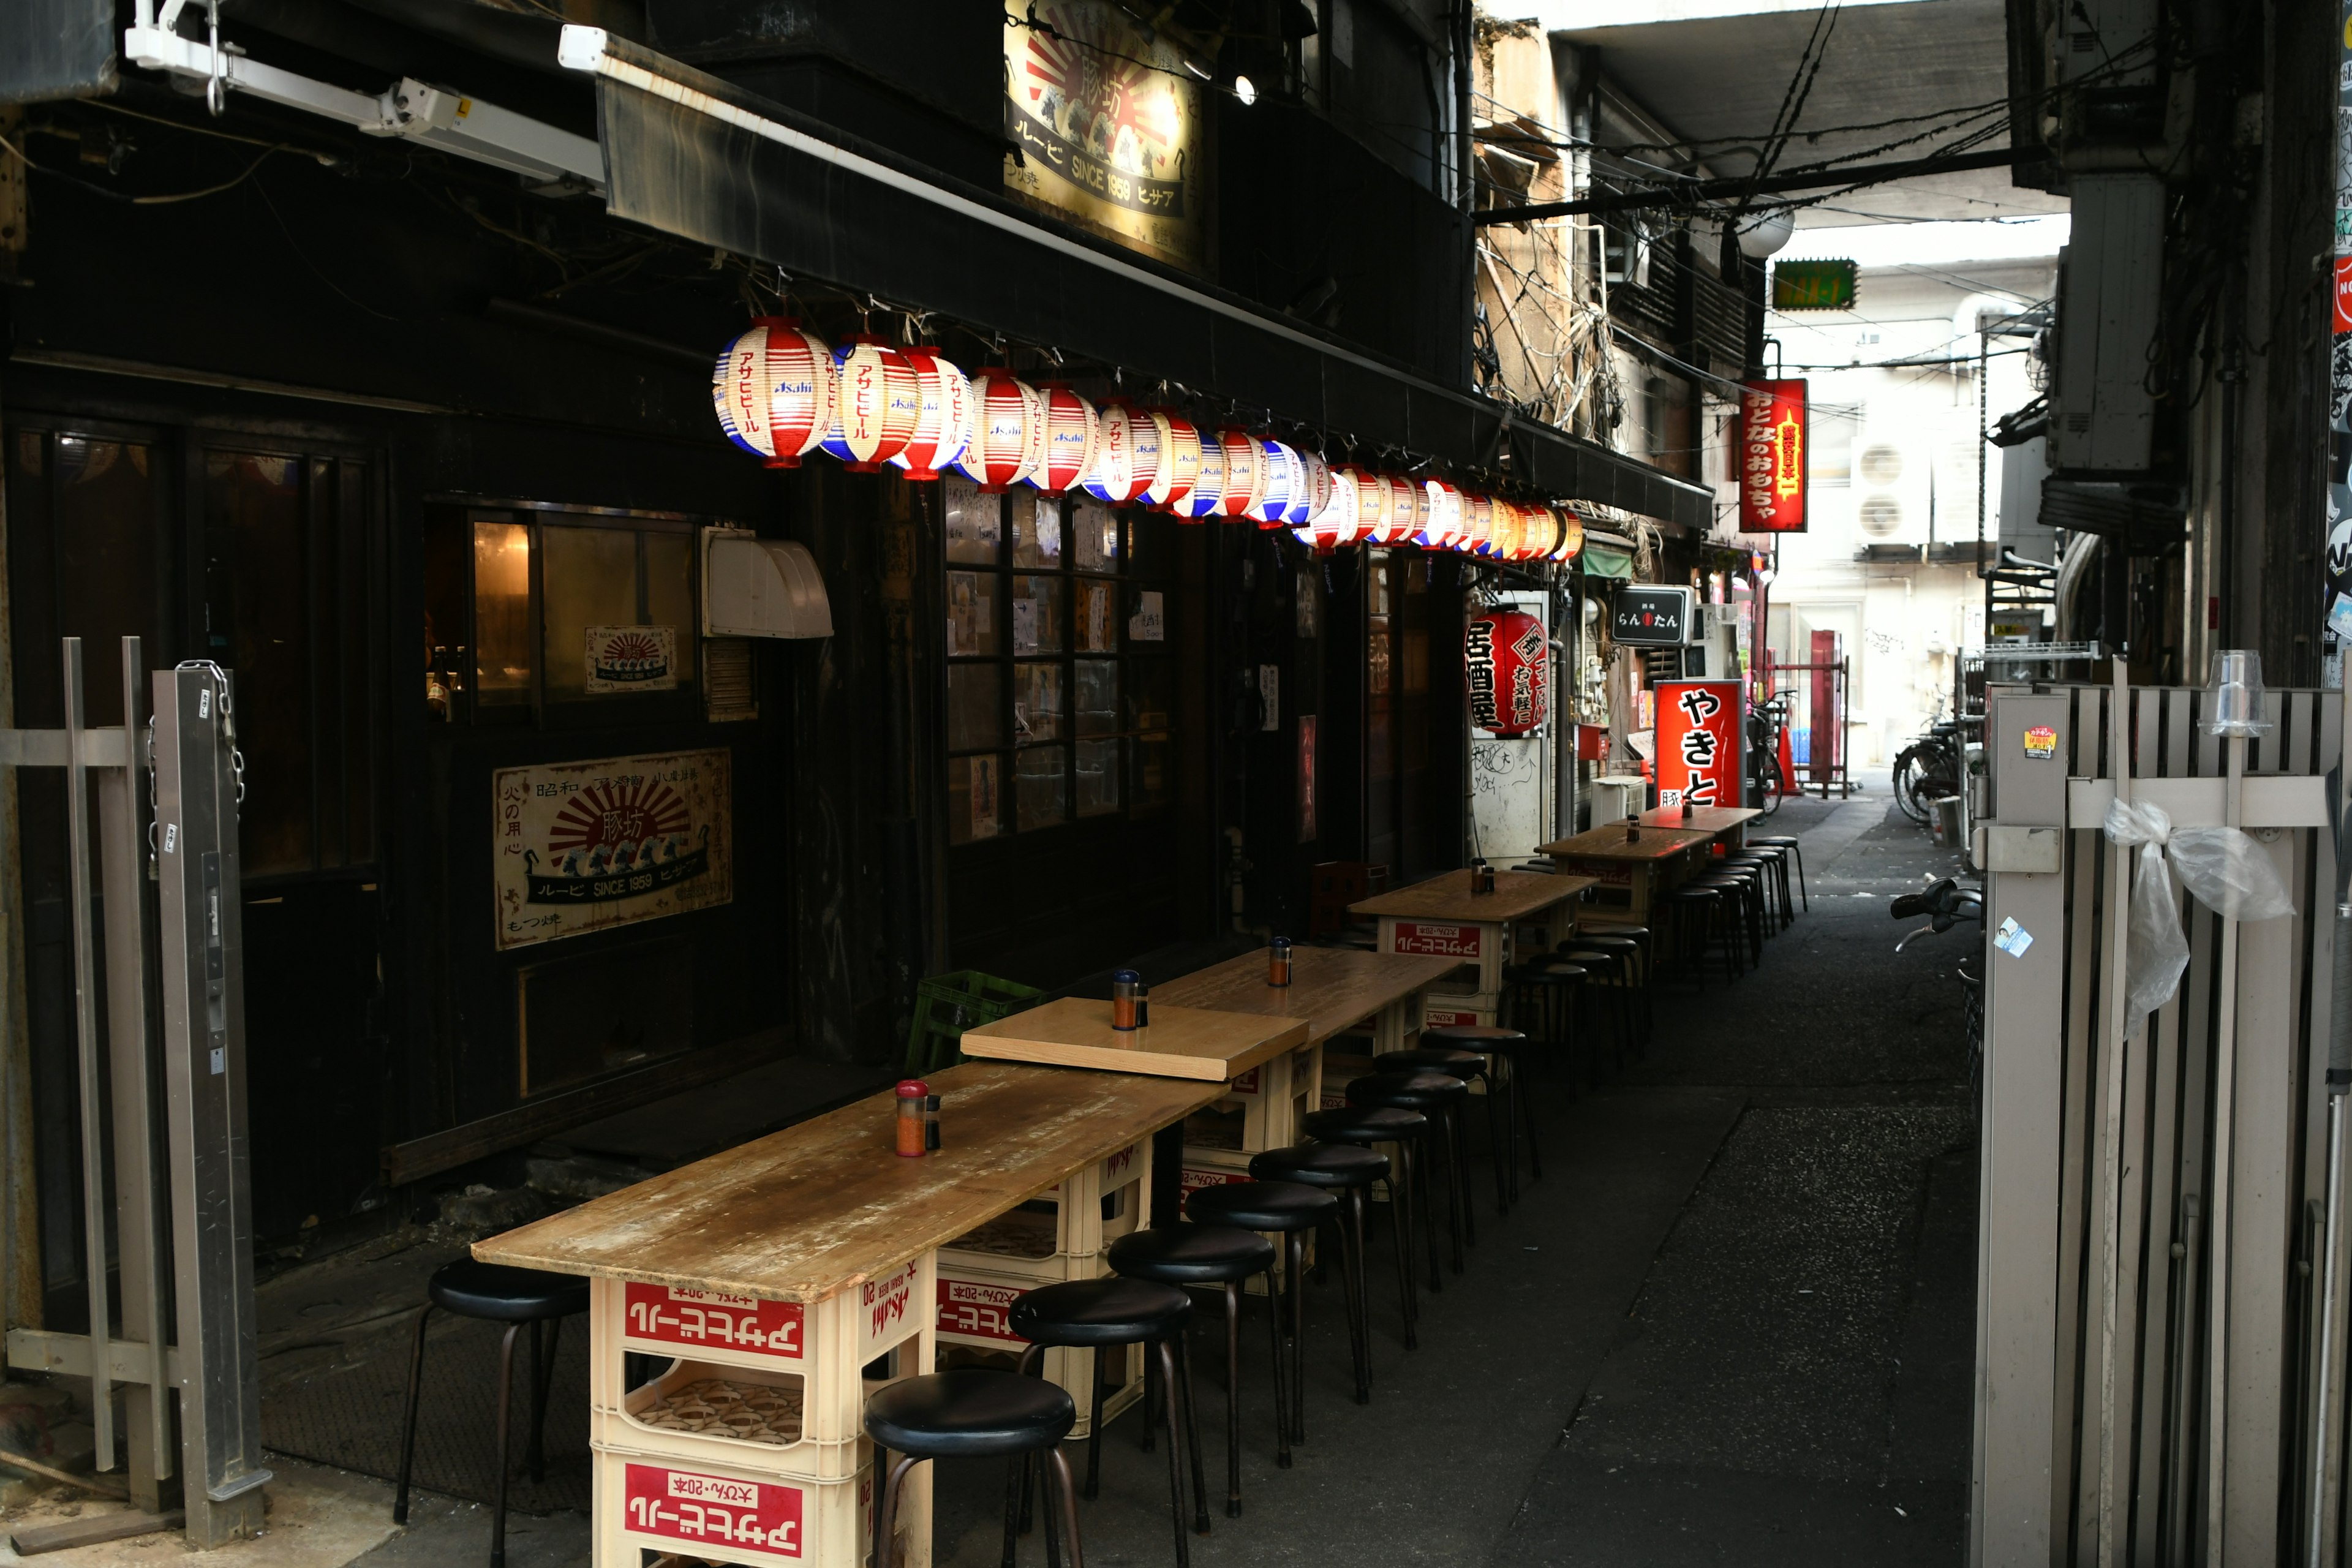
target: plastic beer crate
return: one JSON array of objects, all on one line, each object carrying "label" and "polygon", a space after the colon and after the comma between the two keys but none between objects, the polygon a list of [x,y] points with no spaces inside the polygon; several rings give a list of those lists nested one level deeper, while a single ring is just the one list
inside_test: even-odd
[{"label": "plastic beer crate", "polygon": [[1146,1139],[1121,1150],[1030,1201],[939,1250],[939,1266],[945,1270],[978,1269],[1024,1277],[1034,1283],[1092,1277],[1091,1262],[1115,1239],[1137,1227],[1148,1205],[1152,1164],[1151,1140]]},{"label": "plastic beer crate", "polygon": [[[987,1364],[1013,1370],[1030,1343],[1011,1329],[1010,1313],[1018,1298],[1041,1282],[1024,1276],[988,1269],[946,1265],[939,1272],[936,1289],[936,1334],[940,1365]],[[1042,1359],[1043,1374],[1072,1395],[1078,1415],[1070,1436],[1080,1439],[1091,1434],[1091,1405],[1096,1352],[1091,1348],[1048,1347]],[[1115,1359],[1113,1384],[1104,1391],[1104,1418],[1108,1422],[1125,1411],[1141,1394],[1144,1346],[1119,1346]],[[1098,1278],[1108,1272],[1107,1263],[1097,1256],[1094,1268],[1070,1278]]]},{"label": "plastic beer crate", "polygon": [[1301,1138],[1304,1114],[1318,1107],[1323,1047],[1307,1045],[1285,1053],[1232,1080],[1224,1098],[1186,1119],[1187,1161],[1193,1149],[1247,1154],[1290,1146]]},{"label": "plastic beer crate", "polygon": [[[856,1472],[836,1480],[814,1480],[774,1475],[754,1468],[600,1447],[594,1454],[594,1560],[601,1564],[636,1564],[646,1550],[722,1563],[825,1568],[861,1568],[869,1559],[875,1510],[870,1446],[862,1442]],[[926,1565],[929,1563],[930,1466],[911,1472],[902,1489],[897,1529],[901,1562]]]}]

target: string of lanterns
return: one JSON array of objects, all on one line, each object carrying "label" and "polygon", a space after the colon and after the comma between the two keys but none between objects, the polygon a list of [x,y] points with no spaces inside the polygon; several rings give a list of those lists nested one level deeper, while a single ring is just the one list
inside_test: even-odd
[{"label": "string of lanterns", "polygon": [[1024,483],[1053,498],[1078,489],[1108,504],[1149,506],[1190,522],[1216,518],[1288,531],[1321,555],[1358,543],[1445,549],[1499,563],[1570,562],[1582,549],[1583,522],[1569,509],[1465,490],[1443,478],[1423,480],[1326,458],[1235,426],[1204,430],[1180,414],[1115,395],[1098,405],[1060,380],[1033,385],[1003,365],[967,375],[930,345],[898,348],[866,331],[834,348],[790,317],[761,317],[727,346],[713,368],[712,402],[723,432],[735,446],[774,468],[796,468],[810,452],[822,450],[858,473],[897,467],[911,480],[933,480],[952,470],[993,494]]}]

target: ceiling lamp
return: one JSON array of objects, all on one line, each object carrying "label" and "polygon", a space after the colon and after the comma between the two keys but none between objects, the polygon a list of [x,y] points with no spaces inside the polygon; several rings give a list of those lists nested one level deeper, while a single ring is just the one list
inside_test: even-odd
[{"label": "ceiling lamp", "polygon": [[1196,521],[1222,514],[1226,472],[1226,447],[1218,434],[1213,433],[1199,437],[1195,480],[1192,490],[1171,501],[1170,510],[1181,519]]},{"label": "ceiling lamp", "polygon": [[953,461],[956,469],[975,480],[984,493],[999,493],[1034,476],[1043,463],[1045,421],[1042,395],[1006,368],[998,367],[982,370],[971,380],[974,430],[964,452]]},{"label": "ceiling lamp", "polygon": [[832,420],[837,384],[833,353],[829,346],[790,317],[760,317],[717,358],[712,377],[713,404],[723,431],[733,444],[773,468],[793,468],[820,443]]},{"label": "ceiling lamp", "polygon": [[856,472],[876,472],[909,445],[920,416],[920,396],[914,368],[906,357],[877,336],[862,332],[834,352],[839,378],[839,394],[833,421],[823,447]]},{"label": "ceiling lamp", "polygon": [[919,411],[914,434],[905,449],[889,459],[913,480],[931,481],[967,447],[972,430],[972,398],[970,382],[960,369],[940,356],[935,346],[917,346],[902,351],[914,372],[918,389]]},{"label": "ceiling lamp", "polygon": [[1258,440],[1263,478],[1259,496],[1248,513],[1266,530],[1284,527],[1294,499],[1304,489],[1304,470],[1297,450],[1286,443],[1268,437]]},{"label": "ceiling lamp", "polygon": [[1213,514],[1234,521],[1251,517],[1265,488],[1264,457],[1257,440],[1246,432],[1234,427],[1223,427],[1217,432],[1216,438],[1223,458],[1222,488]]},{"label": "ceiling lamp", "polygon": [[1735,222],[1735,241],[1742,255],[1754,259],[1764,259],[1780,251],[1793,236],[1794,226],[1793,209],[1782,207],[1771,211],[1742,216]]},{"label": "ceiling lamp", "polygon": [[1162,428],[1162,459],[1157,474],[1142,498],[1148,505],[1171,510],[1192,494],[1200,476],[1202,447],[1198,430],[1190,420],[1160,409],[1154,409],[1151,416]]},{"label": "ceiling lamp", "polygon": [[1045,496],[1057,497],[1076,487],[1091,467],[1098,442],[1099,416],[1092,403],[1064,383],[1047,383],[1044,391],[1045,413],[1045,455],[1041,469],[1031,480]]},{"label": "ceiling lamp", "polygon": [[1098,435],[1094,464],[1082,484],[1088,494],[1115,506],[1128,505],[1145,496],[1158,477],[1165,453],[1163,439],[1167,430],[1166,416],[1151,414],[1122,396],[1106,400],[1098,411]]}]

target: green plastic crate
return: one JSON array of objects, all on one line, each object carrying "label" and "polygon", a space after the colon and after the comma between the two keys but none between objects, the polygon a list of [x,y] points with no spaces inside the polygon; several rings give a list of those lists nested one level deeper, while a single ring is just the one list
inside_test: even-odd
[{"label": "green plastic crate", "polygon": [[905,1065],[907,1071],[919,1074],[940,1069],[961,1060],[960,1043],[963,1030],[1003,1018],[1032,1005],[1042,995],[1042,991],[976,971],[960,971],[919,980]]}]

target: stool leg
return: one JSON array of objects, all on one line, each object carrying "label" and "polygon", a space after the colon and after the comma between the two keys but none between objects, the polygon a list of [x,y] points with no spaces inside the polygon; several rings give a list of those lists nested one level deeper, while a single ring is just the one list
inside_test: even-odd
[{"label": "stool leg", "polygon": [[1454,1181],[1458,1190],[1455,1205],[1460,1212],[1464,1240],[1472,1245],[1475,1245],[1475,1205],[1467,1196],[1469,1152],[1464,1101],[1457,1101],[1447,1109],[1447,1120],[1451,1126],[1455,1153]]},{"label": "stool leg", "polygon": [[1148,1355],[1145,1359],[1140,1446],[1142,1452],[1153,1452],[1156,1445],[1157,1398],[1158,1394],[1157,1368],[1153,1359]]},{"label": "stool leg", "polygon": [[1089,1426],[1087,1469],[1084,1495],[1090,1501],[1097,1498],[1101,1444],[1104,1376],[1107,1348],[1098,1346],[1093,1350]]},{"label": "stool leg", "polygon": [[1444,1140],[1447,1177],[1449,1230],[1453,1247],[1452,1268],[1457,1276],[1465,1271],[1465,1214],[1468,1206],[1465,1194],[1466,1157],[1462,1142],[1458,1106],[1448,1106],[1439,1120],[1441,1132]]},{"label": "stool leg", "polygon": [[1304,1366],[1306,1359],[1304,1342],[1304,1273],[1307,1235],[1304,1231],[1295,1230],[1285,1233],[1286,1271],[1288,1284],[1287,1300],[1290,1321],[1287,1337],[1291,1351],[1292,1394],[1290,1414],[1293,1441],[1305,1442],[1304,1405]]},{"label": "stool leg", "polygon": [[1796,858],[1799,890],[1803,909],[1808,913],[1810,909],[1809,890],[1805,883],[1804,872],[1801,847],[1790,846]]},{"label": "stool leg", "polygon": [[536,1396],[532,1447],[537,1465],[532,1473],[534,1481],[544,1481],[544,1424],[557,1357],[560,1348],[562,1318],[548,1320],[546,1359],[541,1368]]},{"label": "stool leg", "polygon": [[1163,1385],[1168,1392],[1165,1418],[1168,1439],[1168,1468],[1171,1504],[1171,1520],[1178,1568],[1189,1568],[1189,1531],[1186,1527],[1184,1491],[1182,1479],[1182,1449],[1177,1379],[1170,1342],[1161,1339],[1147,1349],[1147,1359],[1157,1359],[1160,1363]]},{"label": "stool leg", "polygon": [[[1007,1468],[1004,1526],[999,1568],[1015,1568],[1016,1541],[1028,1503],[1030,1455],[1024,1453],[1009,1459]],[[875,1522],[880,1523],[878,1512]]]},{"label": "stool leg", "polygon": [[1411,1248],[1411,1227],[1402,1184],[1393,1174],[1388,1180],[1390,1201],[1387,1206],[1391,1217],[1392,1248],[1398,1281],[1403,1346],[1408,1351],[1417,1350],[1417,1314],[1414,1292],[1414,1269]]},{"label": "stool leg", "polygon": [[1240,1281],[1228,1280],[1223,1287],[1225,1306],[1228,1491],[1225,1511],[1228,1518],[1239,1518],[1243,1510],[1240,1478],[1239,1450],[1241,1443],[1240,1376]]},{"label": "stool leg", "polygon": [[873,1568],[896,1568],[894,1545],[895,1520],[898,1499],[905,1476],[919,1459],[910,1455],[898,1459],[889,1469],[877,1499],[872,1556]]},{"label": "stool leg", "polygon": [[1177,1374],[1176,1385],[1181,1389],[1182,1422],[1191,1465],[1195,1533],[1207,1534],[1212,1528],[1207,1510],[1205,1478],[1193,1378],[1191,1368],[1192,1350],[1188,1335],[1181,1330],[1173,1343]]},{"label": "stool leg", "polygon": [[1488,1110],[1490,1150],[1496,1172],[1498,1215],[1507,1215],[1510,1205],[1509,1183],[1511,1173],[1506,1166],[1515,1165],[1515,1160],[1506,1148],[1505,1121],[1501,1114],[1501,1056],[1489,1056],[1489,1068],[1480,1076],[1486,1087]]},{"label": "stool leg", "polygon": [[397,1485],[393,1517],[396,1524],[405,1524],[408,1513],[413,1456],[421,1388],[421,1374],[427,1323],[433,1308],[429,1302],[419,1314],[413,1350]]},{"label": "stool leg", "polygon": [[1426,1247],[1429,1289],[1433,1294],[1442,1292],[1443,1287],[1436,1235],[1431,1175],[1420,1159],[1421,1151],[1414,1141],[1401,1145],[1404,1152],[1408,1184],[1413,1188],[1413,1205],[1418,1219],[1421,1235],[1418,1245]]},{"label": "stool leg", "polygon": [[1274,1268],[1269,1267],[1264,1273],[1268,1306],[1270,1344],[1273,1360],[1273,1374],[1278,1441],[1277,1467],[1286,1469],[1292,1467],[1290,1420],[1287,1406],[1287,1375],[1282,1356],[1284,1335],[1281,1321],[1281,1296]]},{"label": "stool leg", "polygon": [[1340,1229],[1339,1245],[1343,1267],[1343,1283],[1348,1292],[1350,1342],[1357,1385],[1356,1403],[1362,1405],[1370,1403],[1369,1298],[1363,1288],[1365,1279],[1363,1187],[1348,1189],[1348,1213]]},{"label": "stool leg", "polygon": [[501,1341],[498,1413],[495,1447],[496,1479],[490,1568],[505,1568],[505,1528],[507,1509],[510,1401],[514,1344],[521,1323],[511,1323]]},{"label": "stool leg", "polygon": [[1066,1459],[1057,1446],[1046,1450],[1046,1456],[1059,1489],[1071,1568],[1084,1568],[1075,1494],[1069,1469]]}]

